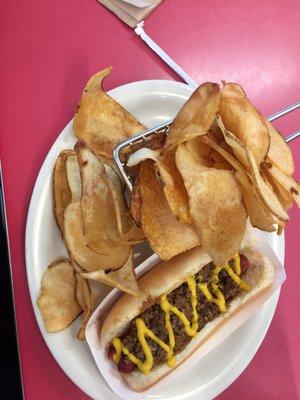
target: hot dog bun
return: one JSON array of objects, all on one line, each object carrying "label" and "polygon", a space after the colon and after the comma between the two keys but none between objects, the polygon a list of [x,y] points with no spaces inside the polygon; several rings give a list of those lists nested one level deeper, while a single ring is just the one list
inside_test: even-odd
[{"label": "hot dog bun", "polygon": [[[120,297],[109,312],[103,323],[100,336],[102,346],[107,347],[115,336],[120,335],[130,321],[157,301],[161,295],[169,293],[176,288],[190,276],[195,274],[212,260],[204,251],[201,247],[197,247],[179,255],[168,261],[159,263],[141,278],[139,280],[139,286],[142,294],[138,298],[125,294]],[[206,324],[196,337],[192,339],[185,349],[176,355],[176,367],[170,368],[164,363],[153,368],[149,374],[145,375],[137,369],[129,374],[121,374],[123,379],[131,389],[140,392],[150,388],[165,376],[171,372],[185,360],[222,326],[222,323],[240,309],[246,302],[251,301],[258,296],[272,284],[274,277],[274,270],[269,260],[250,248],[246,248],[240,251],[247,256],[251,266],[243,277],[251,286],[252,290],[248,293],[244,292],[239,295],[230,302],[225,313],[218,316],[212,321]]]}]

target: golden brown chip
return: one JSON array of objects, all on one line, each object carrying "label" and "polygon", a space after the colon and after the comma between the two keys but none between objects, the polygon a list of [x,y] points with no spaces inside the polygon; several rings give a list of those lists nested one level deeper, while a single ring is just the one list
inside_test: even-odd
[{"label": "golden brown chip", "polygon": [[266,208],[264,204],[258,195],[254,186],[250,175],[238,161],[226,150],[206,134],[200,138],[211,146],[216,151],[223,156],[223,157],[236,171],[235,176],[239,182],[243,197],[243,202],[248,215],[250,219],[251,224],[255,227],[265,231],[272,232],[275,230],[274,223],[275,223],[274,218],[270,211]]},{"label": "golden brown chip", "polygon": [[291,193],[289,192],[278,182],[276,180],[271,174],[268,167],[264,167],[264,165],[268,164],[268,162],[262,164],[264,175],[266,176],[267,180],[271,185],[278,199],[286,211],[290,209],[293,203],[293,198]]},{"label": "golden brown chip", "polygon": [[185,148],[189,153],[191,157],[202,165],[209,167],[213,166],[213,162],[211,157],[211,153],[212,151],[211,147],[201,140],[203,135],[201,135],[201,136],[193,138],[185,143]]},{"label": "golden brown chip", "polygon": [[76,299],[75,292],[76,280],[75,273],[69,261],[67,260],[61,260],[50,264],[44,273],[41,284],[41,291],[37,301],[44,322],[45,328],[47,332],[55,332],[63,330],[73,322],[82,311],[80,306]]},{"label": "golden brown chip", "polygon": [[220,97],[220,88],[218,84],[209,82],[205,82],[197,88],[181,109],[175,118],[169,130],[165,146],[165,149],[169,149],[173,148],[177,145],[200,135],[206,134],[212,125],[217,113]]},{"label": "golden brown chip", "polygon": [[77,138],[86,142],[92,150],[109,159],[112,159],[112,150],[119,142],[146,129],[138,120],[127,111],[116,101],[104,92],[102,88],[103,81],[110,73],[112,68],[110,67],[97,73],[89,80],[81,98],[74,117],[73,128],[74,133]]},{"label": "golden brown chip", "polygon": [[143,242],[145,239],[145,235],[143,229],[133,224],[130,228],[125,234],[120,236],[118,240],[118,243],[131,244],[137,244]]},{"label": "golden brown chip", "polygon": [[64,238],[68,251],[77,264],[87,271],[92,272],[100,269],[107,270],[113,270],[121,268],[124,264],[130,252],[130,246],[119,244],[111,240],[98,239],[92,244],[97,251],[93,250],[84,235],[83,226],[83,217],[80,203],[71,203],[66,209],[64,215]]},{"label": "golden brown chip", "polygon": [[266,158],[270,144],[270,137],[267,125],[265,119],[257,109],[253,106],[240,85],[235,83],[226,83],[221,92],[219,107],[219,113],[226,128],[229,131],[242,141],[247,148],[252,152],[258,164]]},{"label": "golden brown chip", "polygon": [[95,240],[98,234],[99,239],[109,240],[117,238],[119,234],[115,208],[115,204],[113,200],[113,195],[106,173],[104,164],[101,161],[84,143],[78,142],[75,147],[79,163],[82,181],[82,198],[81,202],[84,226],[84,234],[88,242]]},{"label": "golden brown chip", "polygon": [[118,235],[122,236],[126,235],[129,230],[131,229],[132,225],[132,219],[131,221],[129,210],[127,206],[125,198],[120,179],[116,173],[113,168],[108,165],[105,165],[106,174],[109,188],[111,189],[112,199],[115,211],[118,231]]},{"label": "golden brown chip", "polygon": [[278,167],[281,171],[287,175],[293,175],[294,171],[294,164],[291,151],[289,147],[280,133],[273,126],[269,121],[266,121],[267,126],[269,131],[271,141],[270,142],[270,147],[268,153],[268,157],[272,163]]},{"label": "golden brown chip", "polygon": [[76,271],[76,298],[81,307],[83,311],[83,317],[81,325],[79,330],[77,336],[79,340],[85,340],[85,328],[88,321],[93,311],[93,302],[92,295],[90,287],[89,282],[78,273]]},{"label": "golden brown chip", "polygon": [[63,214],[66,207],[71,201],[71,195],[70,190],[68,184],[66,172],[66,159],[69,155],[73,155],[75,154],[73,150],[63,150],[59,155],[55,163],[53,175],[53,209],[55,218],[58,226],[61,232],[63,227]]},{"label": "golden brown chip", "polygon": [[168,204],[162,188],[156,177],[153,161],[147,160],[142,162],[140,169],[140,186],[142,202],[142,224],[146,237],[149,242],[152,249],[159,254],[162,259],[167,260],[174,256],[200,244],[199,238],[193,226],[189,225],[177,220],[171,211]]},{"label": "golden brown chip", "polygon": [[169,206],[172,212],[178,220],[182,222],[187,224],[191,224],[191,218],[189,213],[188,196],[181,176],[176,166],[175,159],[175,149],[164,153],[164,154],[156,163],[155,167],[156,173],[159,178],[160,182],[162,183],[164,192]]},{"label": "golden brown chip", "polygon": [[224,170],[217,170],[213,168],[203,166],[190,156],[184,145],[178,145],[176,153],[176,164],[183,178],[189,196],[190,208],[190,213],[195,227],[198,233],[202,245],[214,261],[219,265],[223,265],[238,252],[242,240],[245,233],[247,216],[242,201],[241,191],[232,171]]},{"label": "golden brown chip", "polygon": [[278,219],[285,222],[289,220],[289,216],[278,199],[271,186],[269,186],[261,175],[254,156],[249,149],[246,148],[246,152],[249,164],[250,171],[253,182],[256,188],[258,194],[265,205]]},{"label": "golden brown chip", "polygon": [[130,214],[135,224],[139,227],[141,227],[142,221],[141,207],[142,205],[140,191],[140,184],[139,173],[136,177],[134,182],[130,200]]},{"label": "golden brown chip", "polygon": [[249,165],[245,149],[245,145],[241,142],[241,140],[226,129],[220,116],[218,116],[216,120],[216,121],[222,132],[226,143],[232,150],[234,154],[237,158],[244,166],[248,168],[250,166]]},{"label": "golden brown chip", "polygon": [[255,186],[257,194],[261,199],[265,205],[271,212],[275,216],[282,221],[288,221],[288,216],[286,212],[277,197],[272,188],[268,186],[264,179],[260,174],[257,161],[252,153],[239,139],[234,137],[231,132],[227,131],[224,127],[220,118],[218,118],[217,121],[224,135],[226,142],[230,145],[234,152],[236,156],[250,172],[252,181]]},{"label": "golden brown chip", "polygon": [[149,159],[155,161],[155,167],[156,173],[163,187],[164,192],[170,208],[176,218],[185,223],[191,223],[191,219],[189,214],[188,197],[182,178],[176,166],[175,159],[175,149],[167,151],[162,155],[160,155],[160,151],[155,151],[148,148],[143,148],[132,154],[127,162],[127,166],[130,167],[134,166],[144,160]]},{"label": "golden brown chip", "polygon": [[71,202],[76,202],[81,200],[82,193],[81,180],[79,165],[77,158],[75,154],[71,154],[66,157],[65,165],[66,171],[67,180],[69,188],[71,195]]},{"label": "golden brown chip", "polygon": [[293,198],[298,206],[299,208],[300,206],[300,184],[292,177],[286,175],[277,167],[271,163],[269,163],[269,171],[272,176],[286,191],[290,193]]},{"label": "golden brown chip", "polygon": [[260,229],[264,231],[271,232],[275,231],[274,225],[277,221],[269,210],[264,204],[258,195],[254,186],[252,182],[247,179],[245,175],[242,174],[238,171],[236,171],[235,176],[239,182],[243,197],[243,200],[245,207],[250,219],[251,225],[256,228]]},{"label": "golden brown chip", "polygon": [[106,273],[102,270],[100,270],[88,273],[84,273],[81,275],[85,278],[104,283],[110,286],[115,287],[119,289],[132,295],[137,296],[140,294],[136,276],[133,264],[132,256],[132,252],[131,252],[126,262],[122,268],[117,271],[114,271]]}]

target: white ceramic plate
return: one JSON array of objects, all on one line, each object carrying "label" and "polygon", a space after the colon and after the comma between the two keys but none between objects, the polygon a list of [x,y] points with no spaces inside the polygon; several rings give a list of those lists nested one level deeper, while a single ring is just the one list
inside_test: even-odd
[{"label": "white ceramic plate", "polygon": [[[35,184],[29,209],[26,230],[26,263],[28,280],[31,298],[36,317],[42,334],[51,352],[60,366],[73,382],[94,399],[109,400],[118,398],[108,387],[98,371],[86,344],[76,339],[76,334],[79,324],[79,320],[75,321],[69,328],[59,333],[47,334],[44,329],[39,311],[36,304],[43,272],[52,261],[67,254],[53,216],[52,209],[52,192],[51,188],[53,167],[56,157],[62,149],[72,148],[75,142],[72,132],[72,122],[70,122],[60,134],[50,150],[42,166]],[[267,303],[245,324],[234,333],[217,348],[203,359],[191,370],[175,382],[163,388],[148,397],[166,399],[212,399],[220,393],[234,381],[248,365],[258,349],[267,331],[275,310],[279,294],[278,290]],[[192,92],[192,89],[183,84],[170,81],[154,80],[131,83],[112,90],[108,93],[117,100],[146,126],[151,127],[172,119]],[[282,263],[284,258],[284,238],[276,235],[267,235],[268,240]]]}]

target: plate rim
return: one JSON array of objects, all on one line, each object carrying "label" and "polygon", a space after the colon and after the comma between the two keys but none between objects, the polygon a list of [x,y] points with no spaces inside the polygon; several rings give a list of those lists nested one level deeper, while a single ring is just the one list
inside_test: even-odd
[{"label": "plate rim", "polygon": [[[59,138],[69,129],[73,122],[73,117],[59,133],[49,149],[40,167],[34,183],[27,212],[24,243],[26,274],[28,287],[34,315],[41,335],[48,349],[52,355],[60,369],[66,374],[73,384],[92,398],[93,394],[88,388],[78,384],[71,375],[58,361],[43,331],[42,321],[37,316],[38,308],[36,304],[36,296],[32,274],[30,272],[30,266],[34,265],[33,260],[33,255],[29,250],[30,244],[30,240],[33,236],[34,228],[34,213],[39,197],[38,195],[41,188],[40,183],[49,170],[46,165],[51,162],[51,154]],[[235,371],[229,373],[223,381],[222,388],[219,384],[219,390],[212,395],[217,396],[232,384],[245,370],[257,352],[268,331],[276,310],[280,292],[280,287],[272,296],[269,300],[273,302],[273,307],[272,311],[267,313],[268,323],[261,329],[263,332],[260,338],[256,343],[254,351],[252,347],[251,355],[248,348],[255,342],[249,341],[244,349],[242,362],[239,363],[240,367]],[[115,92],[145,85],[153,84],[158,85],[166,85],[173,89],[180,87],[188,92],[192,93],[193,89],[185,83],[170,80],[158,79],[152,79],[150,80],[141,80],[123,84],[107,91],[108,94],[114,97]],[[283,235],[283,258],[285,251],[285,239]],[[187,97],[182,93],[178,93],[181,97]],[[178,396],[173,397],[175,400]],[[230,379],[227,378],[230,374]],[[197,396],[197,390],[195,396]]]}]

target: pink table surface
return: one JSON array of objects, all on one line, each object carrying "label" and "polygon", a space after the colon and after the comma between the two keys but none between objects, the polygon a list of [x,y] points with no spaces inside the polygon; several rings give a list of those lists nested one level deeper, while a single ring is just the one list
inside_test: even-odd
[{"label": "pink table surface", "polygon": [[[0,13],[1,107],[1,148],[12,263],[13,281],[25,393],[27,399],[84,399],[88,398],[64,374],[49,352],[38,329],[29,297],[24,260],[24,234],[27,211],[31,194],[36,177],[43,160],[56,137],[71,118],[85,83],[91,74],[108,65],[116,67],[105,85],[109,89],[133,81],[148,79],[178,79],[134,34],[113,15],[93,0],[63,0],[50,1],[28,0],[24,2],[13,0],[2,0]],[[147,21],[146,25],[149,33],[199,83],[206,80],[218,81],[222,79],[241,82],[257,106],[267,115],[299,99],[300,87],[300,2],[293,0],[264,0],[190,1],[166,0]],[[299,210],[294,207],[290,213],[292,219],[286,230],[286,267],[288,279],[283,288],[276,314],[266,338],[251,364],[235,383],[217,398],[222,399],[300,399],[300,322],[299,267],[300,249],[298,225]],[[299,111],[281,120],[279,126],[285,134],[299,128]],[[297,165],[296,177],[300,178],[300,140],[291,145]]]}]

